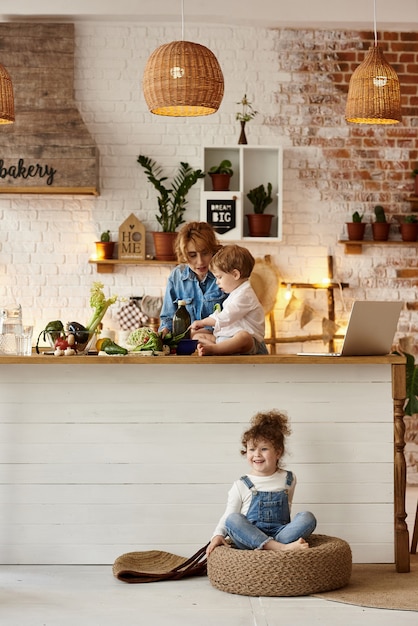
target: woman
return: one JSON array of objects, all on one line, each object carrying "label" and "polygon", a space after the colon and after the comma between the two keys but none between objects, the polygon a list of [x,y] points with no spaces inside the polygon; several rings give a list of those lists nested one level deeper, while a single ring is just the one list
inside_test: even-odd
[{"label": "woman", "polygon": [[[184,225],[179,232],[175,244],[175,251],[179,265],[173,270],[169,276],[160,317],[160,330],[164,336],[172,330],[172,320],[177,307],[178,300],[184,300],[192,322],[208,317],[214,310],[215,304],[221,304],[227,296],[217,285],[215,277],[209,269],[209,265],[213,256],[221,247],[214,230],[207,222],[191,222]],[[194,335],[196,339],[200,333],[212,332],[212,328],[198,330]]]}]

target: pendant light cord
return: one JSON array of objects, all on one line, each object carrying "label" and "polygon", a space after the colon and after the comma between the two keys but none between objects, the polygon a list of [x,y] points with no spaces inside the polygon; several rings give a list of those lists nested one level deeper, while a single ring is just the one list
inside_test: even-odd
[{"label": "pendant light cord", "polygon": [[374,0],[374,31],[375,47],[377,47],[377,34],[376,17],[376,0]]},{"label": "pendant light cord", "polygon": [[182,24],[182,34],[181,38],[184,42],[184,0],[182,0],[181,4],[181,8]]}]

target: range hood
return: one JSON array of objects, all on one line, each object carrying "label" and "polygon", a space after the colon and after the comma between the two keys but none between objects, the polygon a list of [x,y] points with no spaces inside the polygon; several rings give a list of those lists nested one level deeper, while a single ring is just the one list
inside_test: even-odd
[{"label": "range hood", "polygon": [[99,194],[99,183],[98,149],[82,118],[74,100],[74,25],[62,23],[11,23],[0,23],[0,62],[9,72],[13,85],[15,104],[15,123],[0,125],[0,193],[75,194]]}]

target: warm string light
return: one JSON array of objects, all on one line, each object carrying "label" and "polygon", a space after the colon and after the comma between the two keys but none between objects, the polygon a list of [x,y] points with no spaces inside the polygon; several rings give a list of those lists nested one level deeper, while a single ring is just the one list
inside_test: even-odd
[{"label": "warm string light", "polygon": [[292,288],[291,283],[288,283],[286,289],[284,296],[285,300],[290,301],[290,300],[292,296]]}]

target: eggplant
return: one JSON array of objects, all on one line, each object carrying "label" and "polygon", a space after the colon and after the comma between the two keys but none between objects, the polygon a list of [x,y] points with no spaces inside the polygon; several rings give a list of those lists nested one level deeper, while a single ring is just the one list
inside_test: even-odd
[{"label": "eggplant", "polygon": [[89,339],[90,333],[84,326],[77,322],[70,322],[67,326],[69,332],[73,334],[75,339],[75,343],[79,345],[86,344]]}]

